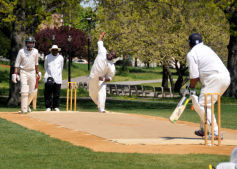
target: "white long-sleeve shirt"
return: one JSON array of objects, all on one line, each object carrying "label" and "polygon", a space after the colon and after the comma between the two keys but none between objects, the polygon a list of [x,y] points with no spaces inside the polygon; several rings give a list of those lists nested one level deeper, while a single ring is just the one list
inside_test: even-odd
[{"label": "white long-sleeve shirt", "polygon": [[63,69],[64,59],[62,56],[63,55],[58,54],[55,56],[54,56],[51,54],[50,54],[46,56],[45,59],[44,63],[44,67],[46,71],[45,70],[44,80],[45,84],[47,82],[47,78],[49,77],[53,77],[54,81],[58,84],[62,84],[62,73]]},{"label": "white long-sleeve shirt", "polygon": [[92,78],[105,77],[110,78],[111,81],[115,74],[115,67],[113,62],[108,60],[107,61],[106,53],[107,55],[107,50],[105,48],[103,44],[103,41],[98,41],[98,54],[95,60],[91,70],[90,75],[89,77]]},{"label": "white long-sleeve shirt", "polygon": [[201,82],[203,79],[201,78],[203,78],[210,74],[217,73],[225,73],[228,75],[229,73],[227,69],[221,60],[218,56],[211,48],[207,46],[202,43],[201,43],[194,46],[187,55],[187,62],[189,66],[189,73],[190,79],[199,78],[200,78]]},{"label": "white long-sleeve shirt", "polygon": [[31,51],[28,51],[26,47],[21,49],[20,49],[16,58],[15,67],[22,69],[20,70],[30,71],[35,70],[35,66],[38,65],[38,56],[39,54],[37,49],[33,48],[32,49]]}]

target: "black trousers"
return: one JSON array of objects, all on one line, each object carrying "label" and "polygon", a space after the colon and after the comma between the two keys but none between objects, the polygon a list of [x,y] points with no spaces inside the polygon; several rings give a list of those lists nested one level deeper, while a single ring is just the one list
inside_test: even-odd
[{"label": "black trousers", "polygon": [[60,101],[59,97],[60,99],[61,84],[57,84],[55,83],[53,84],[45,83],[45,87],[44,94],[45,104],[46,108],[59,108]]}]

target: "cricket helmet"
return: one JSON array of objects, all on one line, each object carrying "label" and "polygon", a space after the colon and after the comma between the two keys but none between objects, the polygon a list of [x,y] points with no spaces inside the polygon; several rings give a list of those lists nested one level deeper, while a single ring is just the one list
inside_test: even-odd
[{"label": "cricket helmet", "polygon": [[[25,43],[27,48],[33,48],[35,45],[35,41],[34,37],[30,36],[26,38]],[[32,45],[33,44],[28,44],[30,43],[29,42],[34,44]]]},{"label": "cricket helmet", "polygon": [[202,38],[200,34],[196,33],[192,33],[189,37],[189,41],[188,39],[190,46],[194,46],[202,42]]}]

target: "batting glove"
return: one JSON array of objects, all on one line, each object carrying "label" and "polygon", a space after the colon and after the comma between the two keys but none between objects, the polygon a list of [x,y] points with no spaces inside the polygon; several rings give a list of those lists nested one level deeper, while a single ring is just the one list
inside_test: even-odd
[{"label": "batting glove", "polygon": [[192,89],[188,86],[190,86],[189,83],[186,87],[186,88],[183,94],[184,96],[189,95],[196,95],[196,90],[194,89]]},{"label": "batting glove", "polygon": [[12,74],[12,82],[14,83],[18,83],[16,82],[20,80],[20,79],[19,75],[17,73],[13,73],[15,74]]},{"label": "batting glove", "polygon": [[38,72],[37,75],[37,79],[38,77],[40,81],[42,76],[41,72]]},{"label": "batting glove", "polygon": [[183,96],[189,95],[190,94],[189,87],[189,83],[186,87],[185,92],[184,90]]},{"label": "batting glove", "polygon": [[189,91],[190,95],[196,95],[196,90],[194,89],[190,89]]}]

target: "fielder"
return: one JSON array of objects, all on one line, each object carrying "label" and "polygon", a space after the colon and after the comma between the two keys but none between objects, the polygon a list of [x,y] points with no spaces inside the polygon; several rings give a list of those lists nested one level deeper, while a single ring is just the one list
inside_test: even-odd
[{"label": "fielder", "polygon": [[237,169],[237,147],[234,147],[236,148],[232,151],[230,159],[230,162],[225,162],[219,163],[216,167],[216,169]]},{"label": "fielder", "polygon": [[112,59],[116,56],[115,52],[113,52],[107,53],[107,51],[103,44],[102,40],[105,35],[104,31],[100,35],[98,42],[98,54],[95,60],[90,73],[89,80],[89,94],[94,103],[97,105],[99,112],[104,113],[106,113],[105,107],[106,95],[106,82],[111,81],[115,74],[115,67],[112,61]]},{"label": "fielder", "polygon": [[[34,48],[35,44],[35,39],[30,36],[25,40],[25,45],[27,46],[22,49],[20,49],[16,58],[14,74],[12,74],[12,79],[13,83],[18,83],[16,82],[20,80],[21,84],[21,109],[20,113],[24,113],[31,112],[30,108],[29,107],[30,101],[29,103],[28,98],[30,98],[33,93],[35,87],[36,81],[36,75],[40,80],[41,76],[41,72],[39,72],[38,65],[38,54],[39,56],[38,50]],[[18,69],[20,72],[20,76],[16,73],[18,73]]]},{"label": "fielder", "polygon": [[[204,135],[205,109],[204,111],[205,98],[204,93],[219,93],[222,95],[226,90],[230,84],[230,77],[229,73],[227,69],[221,60],[213,50],[207,46],[203,44],[201,35],[197,33],[194,33],[189,36],[189,42],[190,50],[187,56],[187,61],[189,69],[190,85],[190,96],[192,100],[193,107],[200,117],[200,130],[195,131],[195,135],[203,137]],[[211,125],[211,102],[209,97],[207,101],[208,102],[207,107],[207,121],[208,125]],[[201,81],[202,86],[199,97],[195,95],[195,87],[198,81]],[[218,139],[218,127],[215,116],[214,119],[214,134],[215,138],[213,139]],[[217,97],[214,97],[214,105],[217,100]],[[211,135],[208,135],[209,140],[211,137]],[[223,139],[223,136],[220,137]]]}]

